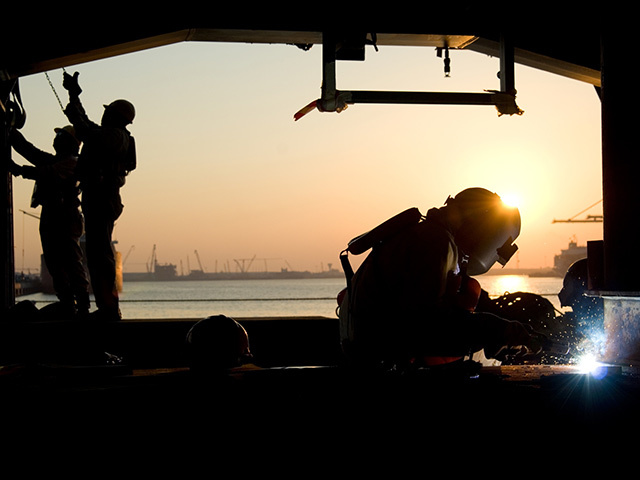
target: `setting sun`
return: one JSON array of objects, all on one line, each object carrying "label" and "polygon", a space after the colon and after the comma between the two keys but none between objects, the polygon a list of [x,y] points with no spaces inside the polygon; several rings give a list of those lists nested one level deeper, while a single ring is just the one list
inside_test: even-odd
[{"label": "setting sun", "polygon": [[510,207],[520,207],[522,204],[521,199],[519,195],[514,193],[507,193],[500,195],[502,200],[504,204]]}]

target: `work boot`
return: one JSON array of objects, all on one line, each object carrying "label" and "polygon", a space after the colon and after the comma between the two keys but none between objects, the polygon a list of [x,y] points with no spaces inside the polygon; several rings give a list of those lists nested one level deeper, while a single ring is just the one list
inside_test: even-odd
[{"label": "work boot", "polygon": [[108,322],[119,321],[122,319],[121,314],[119,309],[114,310],[110,309],[103,308],[95,311],[89,314],[89,318],[96,321],[101,322]]},{"label": "work boot", "polygon": [[87,306],[85,307],[77,307],[76,310],[75,316],[77,320],[84,320],[88,318],[90,314],[89,311],[89,307]]},{"label": "work boot", "polygon": [[88,294],[84,293],[76,296],[76,317],[79,319],[85,319],[88,317],[90,309],[90,302]]}]

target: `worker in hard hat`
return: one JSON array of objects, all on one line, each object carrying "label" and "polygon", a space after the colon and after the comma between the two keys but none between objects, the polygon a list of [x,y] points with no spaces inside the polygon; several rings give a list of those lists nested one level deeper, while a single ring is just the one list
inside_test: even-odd
[{"label": "worker in hard hat", "polygon": [[128,100],[117,100],[105,106],[100,125],[94,123],[88,118],[80,101],[81,89],[78,82],[78,73],[71,75],[65,72],[62,86],[69,92],[69,102],[65,110],[66,115],[75,128],[77,136],[83,143],[78,162],[78,173],[82,195],[82,208],[85,220],[87,262],[96,305],[99,309],[91,314],[101,320],[117,320],[121,318],[118,293],[116,285],[116,270],[115,255],[112,244],[112,235],[115,222],[122,212],[123,208],[120,191],[129,172],[136,168],[136,151],[134,139],[126,127],[133,122],[135,115],[135,108]]},{"label": "worker in hard hat", "polygon": [[505,264],[517,249],[513,243],[520,232],[520,215],[517,208],[507,207],[497,194],[481,188],[470,188],[447,200],[442,208],[431,208],[425,216],[411,221],[383,239],[369,239],[374,248],[352,277],[340,308],[341,341],[345,352],[350,359],[368,364],[387,366],[431,365],[458,361],[466,355],[483,350],[486,358],[497,358],[504,349],[522,354],[537,353],[541,350],[541,339],[519,322],[509,321],[492,314],[473,311],[480,292],[479,284],[472,276],[487,272],[496,261]]},{"label": "worker in hard hat", "polygon": [[604,302],[602,298],[596,295],[589,295],[588,259],[584,258],[576,261],[570,265],[563,279],[563,287],[558,294],[558,298],[562,307],[571,308],[563,316],[583,338],[580,349],[599,354],[604,352],[606,338],[604,326]]},{"label": "worker in hard hat", "polygon": [[191,327],[186,338],[191,371],[197,374],[204,374],[221,373],[249,362],[252,358],[247,331],[242,325],[233,318],[223,315],[212,315],[200,320]]},{"label": "worker in hard hat", "polygon": [[567,270],[563,279],[563,286],[561,290],[558,294],[558,298],[562,307],[571,307],[573,312],[583,318],[588,318],[592,319],[597,323],[602,323],[603,311],[603,302],[601,297],[588,295],[589,291],[588,284],[588,262],[587,258],[583,258],[572,263]]},{"label": "worker in hard hat", "polygon": [[18,130],[11,129],[10,138],[13,149],[33,165],[20,165],[12,162],[10,167],[11,173],[36,181],[30,205],[34,208],[41,206],[39,229],[44,261],[52,280],[53,288],[59,301],[47,309],[63,317],[88,314],[90,305],[89,294],[89,284],[84,266],[80,238],[83,232],[83,219],[79,208],[80,204],[77,178],[75,172],[80,144],[73,127],[69,125],[56,129],[53,144],[55,154],[41,150],[25,139]]}]

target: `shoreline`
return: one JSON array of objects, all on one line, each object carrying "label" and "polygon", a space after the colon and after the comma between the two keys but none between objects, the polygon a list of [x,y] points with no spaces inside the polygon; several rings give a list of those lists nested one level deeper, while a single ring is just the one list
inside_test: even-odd
[{"label": "shoreline", "polygon": [[[214,273],[198,272],[197,274],[168,276],[161,275],[145,272],[123,272],[123,281],[190,281],[213,280],[238,280],[257,279],[261,280],[270,279],[302,279],[345,278],[344,273],[336,269],[320,272],[298,271],[246,272],[220,272]],[[536,277],[563,277],[550,268],[527,268],[523,269],[515,268],[493,268],[482,276],[509,275],[522,275]]]},{"label": "shoreline", "polygon": [[264,272],[220,272],[214,273],[198,272],[197,274],[185,275],[156,275],[152,273],[144,272],[123,272],[123,281],[133,282],[138,281],[188,281],[219,280],[280,279],[305,279],[344,278],[344,273],[338,270],[332,270],[320,272],[298,271]]}]

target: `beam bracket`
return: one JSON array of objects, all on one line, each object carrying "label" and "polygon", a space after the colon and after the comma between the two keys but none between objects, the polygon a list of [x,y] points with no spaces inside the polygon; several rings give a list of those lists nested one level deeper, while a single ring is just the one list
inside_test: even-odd
[{"label": "beam bracket", "polygon": [[315,109],[321,112],[335,112],[340,113],[352,104],[407,104],[436,105],[491,105],[496,108],[499,116],[506,115],[520,115],[524,113],[516,103],[516,96],[514,66],[514,52],[513,47],[506,36],[501,35],[500,58],[500,91],[488,90],[483,93],[429,92],[385,91],[345,91],[337,89],[336,76],[336,67],[338,42],[335,36],[325,33],[323,37],[323,79],[321,91],[321,98],[314,100],[295,114],[293,119],[298,120],[311,111]]}]

